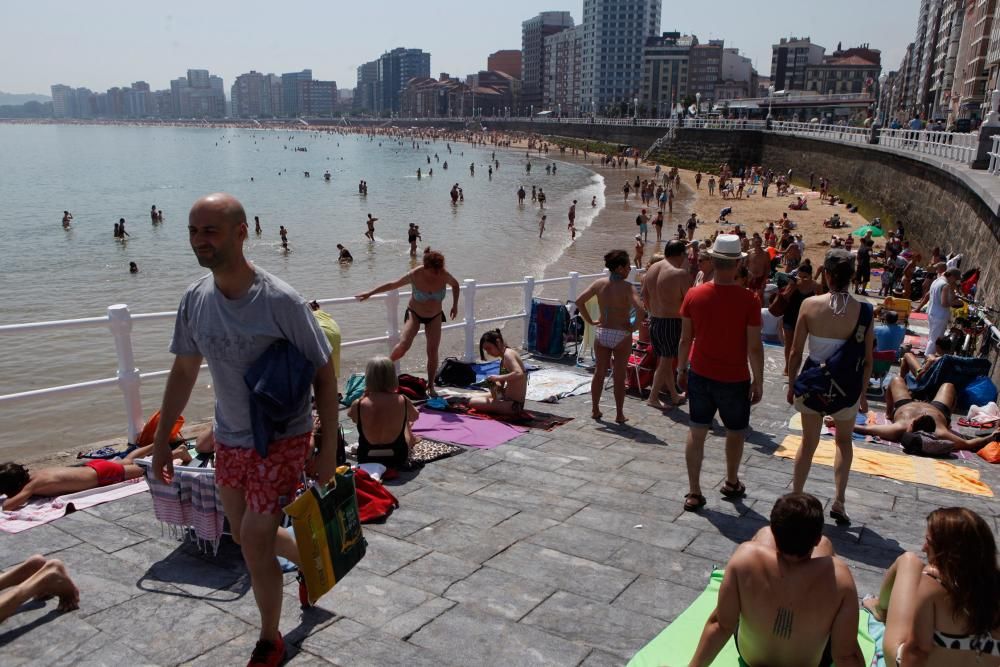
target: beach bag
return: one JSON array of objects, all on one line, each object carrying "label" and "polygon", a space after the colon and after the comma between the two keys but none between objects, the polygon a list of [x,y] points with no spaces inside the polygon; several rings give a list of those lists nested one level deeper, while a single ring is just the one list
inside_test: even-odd
[{"label": "beach bag", "polygon": [[990,463],[1000,463],[1000,442],[992,442],[979,450],[978,454],[981,458]]},{"label": "beach bag", "polygon": [[796,289],[796,285],[792,284],[785,288],[787,289],[780,290],[768,308],[768,312],[775,317],[783,317],[788,307],[792,290]]},{"label": "beach bag", "polygon": [[312,605],[347,574],[365,556],[367,544],[362,532],[355,489],[354,472],[347,466],[338,467],[330,486],[313,485],[283,510],[291,518],[301,565],[300,572],[304,580],[308,601]]},{"label": "beach bag", "polygon": [[476,373],[471,364],[464,363],[453,357],[450,357],[445,359],[435,379],[435,385],[442,386],[465,387],[475,384],[476,380]]},{"label": "beach bag", "polygon": [[355,483],[360,523],[384,522],[400,504],[394,495],[385,488],[381,482],[373,478],[363,469],[357,468],[355,472]]},{"label": "beach bag", "polygon": [[[160,411],[156,410],[152,415],[149,420],[144,426],[135,444],[141,447],[153,444],[154,439],[160,418]],[[173,443],[179,439],[181,430],[185,421],[183,416],[179,416],[171,430],[168,442]]]},{"label": "beach bag", "polygon": [[358,399],[362,397],[365,391],[366,383],[364,374],[356,373],[350,376],[347,381],[344,388],[341,404],[348,407],[354,403]]},{"label": "beach bag", "polygon": [[636,224],[637,226],[641,226],[642,222],[642,218],[641,215],[636,217]]},{"label": "beach bag", "polygon": [[806,407],[826,415],[854,405],[859,400],[862,389],[862,371],[865,361],[864,341],[873,317],[873,309],[870,303],[862,303],[854,333],[825,363],[818,364],[809,358],[796,378],[794,386],[794,396],[803,398],[803,403]]},{"label": "beach bag", "polygon": [[398,377],[398,393],[405,396],[411,400],[415,401],[427,399],[427,381],[421,378],[407,374],[400,374]]},{"label": "beach bag", "polygon": [[998,395],[997,388],[988,376],[983,375],[978,377],[972,381],[962,390],[962,394],[960,402],[963,405],[985,405],[996,400]]}]

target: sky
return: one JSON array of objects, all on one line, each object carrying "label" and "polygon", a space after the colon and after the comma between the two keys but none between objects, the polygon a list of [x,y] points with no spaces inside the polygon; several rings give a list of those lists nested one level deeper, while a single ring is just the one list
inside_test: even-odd
[{"label": "sky", "polygon": [[[227,93],[236,75],[252,70],[277,74],[311,68],[315,79],[334,79],[340,88],[354,88],[357,66],[399,45],[431,52],[431,72],[462,76],[485,68],[488,54],[496,50],[521,48],[521,22],[543,10],[569,10],[577,24],[582,20],[582,0],[540,2],[525,0],[457,0],[303,1],[296,3],[250,0],[172,0],[168,2],[124,2],[117,0],[31,0],[27,2],[0,1],[0,91],[49,94],[50,85],[58,83],[101,91],[143,79],[154,89],[169,88],[169,81],[192,69],[208,69],[224,78]],[[664,0],[661,30],[695,34],[702,41],[717,37],[754,60],[758,73],[769,75],[771,47],[781,36],[808,36],[831,52],[840,40],[846,48],[866,42],[882,51],[884,71],[896,69],[915,30],[919,0],[844,0],[834,5],[770,0],[750,4],[744,0],[714,0],[710,2]]]}]

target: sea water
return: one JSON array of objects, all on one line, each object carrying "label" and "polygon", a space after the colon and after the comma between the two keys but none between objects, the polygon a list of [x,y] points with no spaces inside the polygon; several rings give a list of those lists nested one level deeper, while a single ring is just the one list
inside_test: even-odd
[{"label": "sea water", "polygon": [[[421,142],[415,150],[411,140],[286,130],[62,125],[0,125],[0,324],[102,316],[110,304],[125,303],[133,313],[175,310],[185,287],[207,272],[196,263],[187,238],[187,212],[198,197],[217,190],[234,194],[245,206],[249,220],[248,258],[289,283],[308,299],[349,296],[397,278],[414,266],[407,240],[408,223],[420,225],[421,244],[444,252],[448,270],[459,279],[474,278],[481,283],[540,276],[570,243],[565,217],[572,199],[578,199],[577,228],[584,229],[600,209],[589,206],[592,196],[603,206],[603,179],[582,166],[558,161],[558,152],[541,155],[459,143]],[[124,435],[125,415],[120,391],[113,386],[86,392],[0,405],[1,459],[32,453],[78,449],[95,440]],[[115,376],[117,360],[107,327],[1,336],[0,395]],[[134,324],[133,339],[137,366],[144,372],[169,368],[170,320]],[[346,340],[385,335],[386,313],[381,301],[331,308]],[[480,292],[476,308],[480,318],[521,311],[520,291]],[[195,419],[211,416],[209,374],[203,373],[185,415]],[[160,405],[163,381],[143,382],[143,412],[147,416]],[[532,184],[546,191],[546,237],[538,240],[539,209],[529,201]],[[346,369],[358,368],[367,356],[387,349],[367,347],[344,353]],[[338,264],[336,243],[344,244],[354,255],[353,265]],[[377,218],[374,244],[364,239],[367,213]],[[116,241],[112,229],[119,218],[126,218],[127,241]],[[465,200],[453,207],[448,191],[458,183]],[[164,210],[163,224],[150,223],[150,206]],[[422,345],[419,339],[409,356],[422,368]],[[524,207],[517,207],[516,191],[522,185],[529,194]],[[282,249],[278,226],[287,228],[289,250]],[[74,215],[68,231],[61,224],[63,209]],[[368,181],[368,196],[358,195],[359,180]],[[253,215],[261,218],[262,235],[254,234]],[[500,166],[488,177],[493,150]],[[140,272],[129,274],[129,262],[136,262]],[[556,161],[556,173],[545,172]]]}]

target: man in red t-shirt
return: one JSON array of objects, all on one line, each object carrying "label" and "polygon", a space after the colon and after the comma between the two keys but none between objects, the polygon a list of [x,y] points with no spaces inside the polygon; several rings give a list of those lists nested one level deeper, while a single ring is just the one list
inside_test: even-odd
[{"label": "man in red t-shirt", "polygon": [[[741,251],[740,238],[734,235],[720,235],[709,252],[714,266],[714,280],[688,290],[681,307],[682,330],[678,361],[678,385],[687,389],[690,427],[685,452],[690,488],[685,498],[685,510],[695,511],[707,504],[699,486],[706,436],[717,411],[726,431],[726,481],[720,492],[729,499],[745,496],[745,488],[737,476],[743,449],[745,433],[749,426],[750,407],[761,400],[763,389],[763,348],[761,340],[761,303],[753,293],[737,284],[735,279],[740,260],[747,256]],[[751,377],[748,359],[754,373]]]}]

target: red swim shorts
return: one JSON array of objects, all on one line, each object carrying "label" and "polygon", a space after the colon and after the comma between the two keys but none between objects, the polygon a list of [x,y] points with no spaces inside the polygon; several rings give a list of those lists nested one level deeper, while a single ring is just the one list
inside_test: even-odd
[{"label": "red swim shorts", "polygon": [[114,461],[106,460],[92,460],[83,464],[96,472],[98,480],[98,486],[102,487],[121,482],[125,480],[125,469],[122,464]]},{"label": "red swim shorts", "polygon": [[243,489],[248,509],[261,514],[276,514],[282,512],[282,508],[294,500],[294,494],[300,482],[306,459],[312,443],[312,432],[273,441],[269,446],[267,457],[262,459],[254,447],[233,447],[216,442],[216,484],[221,487]]}]

